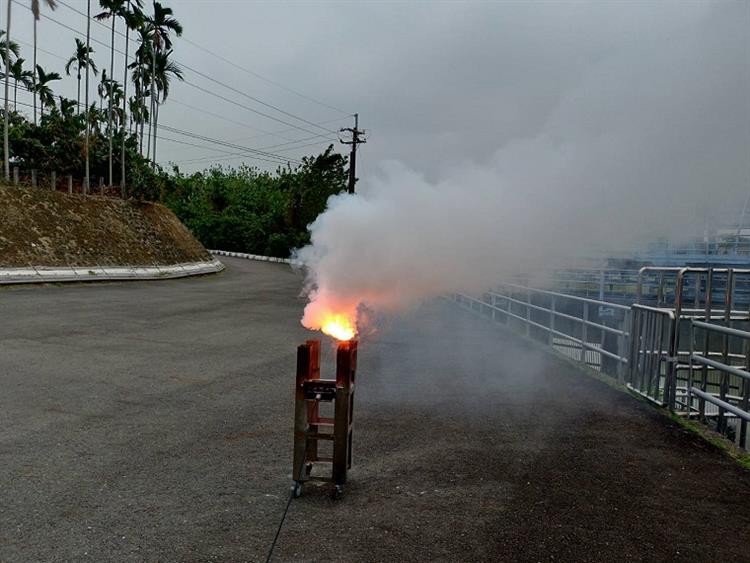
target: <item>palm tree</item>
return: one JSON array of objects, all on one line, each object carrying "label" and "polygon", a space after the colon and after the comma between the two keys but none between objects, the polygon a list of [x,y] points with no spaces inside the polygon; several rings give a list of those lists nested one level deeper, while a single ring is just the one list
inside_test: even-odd
[{"label": "palm tree", "polygon": [[120,14],[125,21],[126,26],[125,39],[125,56],[123,86],[122,129],[121,164],[121,194],[124,199],[127,198],[126,185],[125,139],[126,113],[128,74],[129,62],[128,64],[129,31],[134,30],[141,29],[145,22],[145,17],[141,9],[143,5],[141,0],[127,0],[127,4]]},{"label": "palm tree", "polygon": [[60,113],[62,117],[67,118],[72,117],[80,111],[77,103],[65,98],[61,95],[59,98],[59,105]]},{"label": "palm tree", "polygon": [[6,42],[4,38],[6,34],[5,30],[0,30],[0,55],[4,61],[6,54],[6,49],[10,48],[9,49],[12,55],[19,57],[20,52],[20,48],[17,42],[13,41]]},{"label": "palm tree", "polygon": [[71,74],[71,67],[75,64],[77,73],[77,104],[80,111],[81,70],[90,66],[90,67],[95,76],[98,74],[98,70],[91,56],[94,52],[93,47],[87,47],[84,42],[75,37],[76,47],[75,52],[67,62],[65,66],[65,71],[68,76]]},{"label": "palm tree", "polygon": [[[109,104],[111,101],[113,106],[115,105],[119,106],[123,96],[123,90],[118,82],[110,78],[107,78],[106,69],[102,72],[102,79],[98,88],[98,92],[102,99],[106,99]],[[110,130],[114,129],[112,122],[108,116],[108,127]],[[113,118],[115,117],[115,112],[119,117],[119,109],[113,107]],[[106,113],[109,115],[109,108]]]},{"label": "palm tree", "polygon": [[34,93],[39,96],[41,116],[43,117],[44,113],[44,107],[53,107],[55,104],[55,97],[49,85],[50,82],[60,80],[61,76],[55,72],[45,72],[41,66],[37,65],[36,70],[37,79],[34,88]]},{"label": "palm tree", "polygon": [[14,80],[14,111],[17,111],[17,94],[19,81],[22,85],[30,91],[32,87],[32,82],[33,72],[24,68],[25,59],[21,58],[17,58],[10,68],[10,73]]},{"label": "palm tree", "polygon": [[[99,0],[99,5],[106,10],[94,17],[98,20],[112,19],[111,32],[110,78],[114,76],[114,42],[116,19],[123,12],[125,5],[125,0]],[[109,146],[108,160],[109,170],[109,180],[108,185],[111,186],[113,182],[112,151],[113,132],[112,125],[112,97],[110,96],[108,103],[108,114]]]},{"label": "palm tree", "polygon": [[[179,21],[172,17],[173,13],[172,9],[163,7],[160,2],[153,1],[154,15],[147,19],[152,45],[151,53],[152,57],[152,74],[155,74],[158,68],[157,61],[157,53],[172,49],[172,43],[170,37],[170,32],[174,32],[176,36],[181,36],[183,29]],[[156,78],[151,81],[151,90],[152,120],[155,124],[157,98],[156,93]],[[151,165],[155,168],[156,164],[155,154],[156,152],[156,128],[154,125],[154,153]]]},{"label": "palm tree", "polygon": [[[12,1],[7,1],[7,33],[5,37],[5,103],[4,108],[6,117],[4,120],[4,170],[6,183],[10,181],[9,154],[9,142],[8,138],[9,134],[8,124],[9,100],[10,53],[11,49],[10,35],[11,21],[11,11]],[[40,7],[39,0],[32,0],[31,7],[36,22],[40,16]],[[55,0],[45,0],[45,2],[51,9],[55,9],[56,5]],[[36,57],[36,24],[35,26],[34,54]]]},{"label": "palm tree", "polygon": [[[134,72],[134,80],[137,80],[137,87],[139,87],[141,100],[145,102],[148,97],[149,103],[147,114],[148,131],[145,154],[141,147],[141,155],[150,158],[152,142],[151,141],[153,108],[152,97],[153,53],[153,45],[151,41],[149,30],[145,29],[141,34],[141,44],[137,51],[137,67]],[[143,137],[146,121],[141,124],[141,137]]]},{"label": "palm tree", "polygon": [[[84,147],[85,157],[85,171],[83,191],[84,195],[88,194],[90,183],[90,157],[89,152],[90,124],[90,120],[87,114],[86,119],[86,123]],[[87,53],[90,48],[90,25],[91,19],[90,15],[91,7],[91,0],[87,0],[87,16],[86,39],[86,47]],[[85,105],[87,113],[89,112],[89,65],[87,65],[85,76]]]},{"label": "palm tree", "polygon": [[[150,133],[150,113],[145,106],[145,98],[150,95],[148,90],[150,82],[151,44],[149,30],[145,27],[139,28],[140,41],[140,45],[135,54],[135,61],[128,66],[132,69],[132,77],[136,90],[136,97],[140,105],[143,106],[138,113],[139,120],[136,124],[136,129],[140,123],[140,132],[136,131],[136,133],[139,137],[139,153],[144,157],[143,144],[143,140],[146,120],[149,121],[149,135]],[[150,148],[150,135],[147,146]]]},{"label": "palm tree", "polygon": [[[33,13],[36,20],[40,19],[40,4],[39,0],[32,0],[31,5],[31,9]],[[50,9],[54,10],[57,5],[56,0],[45,0],[45,4],[46,3]]]},{"label": "palm tree", "polygon": [[106,96],[107,88],[107,83],[109,79],[106,72],[106,68],[102,70],[101,78],[100,82],[97,88],[97,92],[99,96],[99,108],[101,112],[103,109],[103,101]]},{"label": "palm tree", "polygon": [[156,54],[155,63],[156,63],[152,83],[156,89],[157,95],[154,102],[155,113],[153,117],[154,127],[153,156],[153,162],[156,163],[156,137],[157,131],[159,106],[168,98],[171,77],[184,80],[182,69],[175,62],[168,59],[172,53],[172,49],[166,52],[160,52]]},{"label": "palm tree", "polygon": [[128,121],[128,134],[133,134],[133,126],[135,125],[137,135],[137,129],[140,118],[141,120],[142,109],[141,111],[142,101],[135,95],[130,97],[127,101],[127,105],[130,117]]},{"label": "palm tree", "polygon": [[[31,72],[23,69],[24,59],[18,58],[20,53],[20,48],[16,42],[10,41],[9,43],[10,53],[16,57],[15,61],[10,66],[10,75],[14,80],[14,111],[17,111],[17,89],[19,81],[31,89],[27,78],[31,77]],[[0,30],[0,56],[5,60],[6,48],[6,43],[2,36],[6,35],[4,30]],[[4,71],[0,76],[4,79]]]},{"label": "palm tree", "polygon": [[[148,109],[145,103],[144,97],[140,96],[137,94],[129,99],[129,104],[131,119],[135,125],[135,133],[138,138],[139,136],[139,150],[142,156],[143,134],[143,124],[151,118]],[[140,133],[139,130],[139,124],[140,126]]]}]

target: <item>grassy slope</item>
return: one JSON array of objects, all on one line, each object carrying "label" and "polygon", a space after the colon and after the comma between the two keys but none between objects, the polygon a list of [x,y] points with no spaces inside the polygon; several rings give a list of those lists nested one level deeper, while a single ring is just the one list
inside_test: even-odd
[{"label": "grassy slope", "polygon": [[71,195],[39,189],[0,187],[0,267],[45,266],[142,265],[183,263],[209,259],[207,252],[170,210],[160,204],[135,202],[103,197]]}]

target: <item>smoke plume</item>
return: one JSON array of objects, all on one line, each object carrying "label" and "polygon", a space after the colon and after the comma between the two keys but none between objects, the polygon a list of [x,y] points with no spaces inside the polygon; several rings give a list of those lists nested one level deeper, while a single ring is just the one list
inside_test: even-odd
[{"label": "smoke plume", "polygon": [[[359,307],[386,312],[395,311],[448,292],[478,292],[489,288],[506,275],[568,261],[574,257],[628,250],[638,242],[662,237],[676,239],[702,234],[707,223],[737,221],[749,185],[748,156],[750,149],[750,59],[746,24],[710,13],[707,17],[719,18],[712,33],[692,42],[666,37],[660,42],[628,43],[627,47],[602,54],[563,95],[543,126],[498,147],[489,160],[451,165],[431,179],[402,162],[381,162],[356,195],[342,194],[330,198],[327,210],[310,227],[312,243],[296,253],[307,273],[309,303],[302,324],[316,330],[331,312],[355,321]],[[673,33],[690,35],[690,25]],[[725,70],[728,58],[734,62],[732,73]],[[378,142],[376,131],[369,142]]]}]

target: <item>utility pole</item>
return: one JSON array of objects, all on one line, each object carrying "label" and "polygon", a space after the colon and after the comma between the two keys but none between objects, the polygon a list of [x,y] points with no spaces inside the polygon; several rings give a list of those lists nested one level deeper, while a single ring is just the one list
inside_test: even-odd
[{"label": "utility pole", "polygon": [[[85,136],[85,174],[83,190],[84,195],[89,194],[90,184],[90,168],[89,145],[90,130],[89,109],[89,72],[90,62],[87,58],[85,81],[85,110],[84,114],[86,123]],[[90,57],[90,16],[91,0],[87,1],[87,24],[86,47],[87,57]]]},{"label": "utility pole", "polygon": [[357,180],[356,175],[356,153],[358,144],[366,143],[366,139],[360,137],[360,135],[364,135],[366,131],[358,129],[358,113],[354,113],[355,123],[354,128],[343,128],[339,131],[351,133],[352,137],[351,141],[340,140],[341,144],[351,145],[348,185],[348,193],[352,194],[355,193],[355,185]]}]

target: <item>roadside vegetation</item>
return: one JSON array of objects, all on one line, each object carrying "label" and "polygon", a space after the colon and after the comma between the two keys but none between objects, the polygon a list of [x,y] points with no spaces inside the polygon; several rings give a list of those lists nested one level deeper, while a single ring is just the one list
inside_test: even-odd
[{"label": "roadside vegetation", "polygon": [[[62,3],[57,0],[25,0],[7,5],[11,34],[15,28],[14,13],[29,7],[34,14],[34,41],[31,53],[24,59],[19,44],[0,29],[0,54],[4,69],[5,103],[1,118],[4,131],[3,163],[5,182],[10,185],[17,171],[20,182],[86,194],[96,193],[148,201],[159,201],[170,207],[206,247],[285,257],[308,240],[307,227],[325,208],[328,197],[345,189],[347,159],[329,148],[321,155],[301,159],[301,164],[281,166],[274,173],[244,166],[237,168],[214,167],[187,176],[176,167],[167,171],[156,162],[160,107],[167,102],[172,82],[183,80],[183,70],[173,59],[173,37],[182,35],[183,28],[170,9],[155,1],[145,9],[143,0],[98,0],[99,8],[85,14],[89,22],[96,20],[111,27],[111,48],[94,50],[88,37],[73,37],[60,69],[46,69],[37,63],[36,28],[41,9],[52,10]],[[126,38],[124,56],[115,52],[115,32],[135,37],[139,46],[129,51]],[[56,94],[54,89],[65,79],[76,81],[76,100]],[[33,104],[18,101],[18,90],[33,93]],[[107,60],[95,62],[94,55]]]},{"label": "roadside vegetation", "polygon": [[308,226],[325,208],[329,196],[345,191],[348,173],[346,158],[334,152],[331,146],[324,153],[316,157],[304,158],[301,165],[296,168],[279,168],[274,174],[247,167],[229,168],[215,167],[207,171],[185,175],[176,170],[165,184],[164,201],[203,244],[210,248],[282,257],[288,257],[291,250],[309,242]]}]

